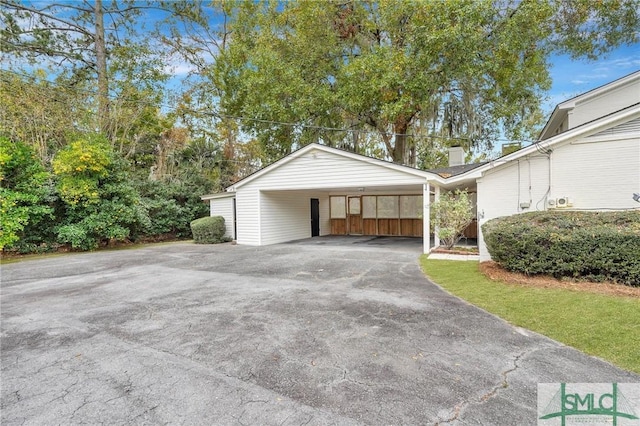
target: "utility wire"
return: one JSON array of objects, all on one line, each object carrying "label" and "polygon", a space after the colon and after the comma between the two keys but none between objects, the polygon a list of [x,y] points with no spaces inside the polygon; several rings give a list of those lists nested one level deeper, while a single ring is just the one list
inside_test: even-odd
[{"label": "utility wire", "polygon": [[[461,137],[437,135],[431,134],[427,135],[407,133],[383,132],[379,130],[356,128],[333,127],[308,124],[297,122],[290,122],[257,118],[251,117],[230,115],[219,111],[205,110],[199,110],[188,108],[178,108],[163,101],[125,100],[123,105],[129,105],[154,106],[164,108],[167,113],[172,113],[176,114],[211,117],[239,122],[251,122],[296,128],[332,132],[357,133],[378,135],[382,133],[389,135],[405,137],[410,137],[416,139],[433,139],[467,141],[473,141],[473,137]],[[76,93],[86,94],[93,96],[97,95],[95,91],[68,88],[45,79],[39,81],[56,88]],[[492,138],[491,141],[500,142],[521,142],[536,144],[539,140],[521,139]],[[37,78],[31,75],[20,73],[10,70],[3,69],[2,71],[21,77],[29,78],[35,82]],[[122,98],[110,94],[109,101],[117,101]],[[537,148],[542,154],[548,154],[546,153]]]}]

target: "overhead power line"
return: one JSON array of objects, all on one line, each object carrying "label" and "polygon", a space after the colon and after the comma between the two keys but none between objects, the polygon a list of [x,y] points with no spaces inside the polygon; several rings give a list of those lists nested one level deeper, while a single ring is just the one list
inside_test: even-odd
[{"label": "overhead power line", "polygon": [[[158,102],[138,99],[136,100],[126,100],[126,105],[155,106],[160,108],[167,113],[182,114],[190,114],[194,116],[204,116],[241,122],[251,122],[303,129],[308,129],[320,131],[368,134],[378,135],[382,133],[391,136],[398,136],[422,139],[432,139],[466,141],[471,141],[475,138],[469,137],[461,137],[427,134],[384,132],[378,129],[372,129],[349,127],[335,127],[307,124],[300,122],[291,122],[250,117],[231,115],[219,111],[203,110],[199,110],[187,108],[176,108],[175,105],[162,101]],[[66,87],[47,80],[39,80],[32,75],[4,69],[1,71],[9,73],[35,81],[43,82],[56,88],[72,91],[78,93],[95,96],[97,92],[90,90],[86,90]],[[534,143],[538,140],[521,139],[491,138],[491,140],[497,142],[517,142]],[[111,95],[109,101],[119,101],[119,97]]]}]

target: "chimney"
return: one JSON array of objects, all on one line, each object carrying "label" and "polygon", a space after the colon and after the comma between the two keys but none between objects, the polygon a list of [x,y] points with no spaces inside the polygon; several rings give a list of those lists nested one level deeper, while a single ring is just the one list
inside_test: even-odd
[{"label": "chimney", "polygon": [[453,146],[449,148],[449,166],[455,166],[462,165],[465,163],[464,159],[465,155],[464,150],[462,147],[458,146]]}]

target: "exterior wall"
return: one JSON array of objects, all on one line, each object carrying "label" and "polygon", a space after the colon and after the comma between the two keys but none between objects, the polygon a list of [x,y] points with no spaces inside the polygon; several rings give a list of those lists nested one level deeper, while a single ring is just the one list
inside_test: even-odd
[{"label": "exterior wall", "polygon": [[[548,209],[547,200],[568,196],[574,205],[567,209],[586,210],[628,209],[640,207],[632,198],[632,193],[640,191],[640,137],[627,134],[626,138],[622,135],[615,140],[607,139],[601,136],[584,138],[555,147],[550,159],[544,155],[525,157],[501,167],[486,172],[478,182],[478,213],[480,224],[497,217]],[[480,260],[490,260],[481,231],[479,237]],[[520,208],[521,202],[531,202],[530,207],[526,209]]]},{"label": "exterior wall", "polygon": [[237,194],[237,240],[239,244],[250,245],[267,245],[311,237],[311,213],[310,198],[319,198],[320,228],[320,235],[330,235],[329,206],[329,197],[327,193],[307,191],[259,191],[255,189],[248,191],[242,188]]},{"label": "exterior wall", "polygon": [[224,198],[210,199],[210,216],[220,216],[224,217],[226,230],[225,236],[235,239],[234,230],[234,222],[233,201],[234,197],[226,197]]},{"label": "exterior wall", "polygon": [[261,229],[262,235],[261,244],[265,245],[311,237],[310,220],[310,202],[308,198],[294,192],[263,192],[260,199]]},{"label": "exterior wall", "polygon": [[563,121],[553,130],[548,132],[540,138],[543,140],[548,138],[559,134],[567,130],[568,130],[569,126],[568,121],[569,123],[569,115],[567,115]]},{"label": "exterior wall", "polygon": [[555,150],[553,154],[553,183],[551,195],[557,197],[568,196],[573,202],[573,208],[580,209],[612,209],[635,208],[640,207],[632,198],[633,193],[640,191],[640,135],[633,138],[610,141],[600,138],[586,138],[573,143],[562,146]]},{"label": "exterior wall", "polygon": [[577,102],[574,109],[569,114],[569,129],[570,129],[620,110],[627,107],[638,103],[640,99],[640,74],[639,77],[618,88],[605,91],[597,96],[587,98],[583,101]]},{"label": "exterior wall", "polygon": [[[481,230],[481,225],[493,218],[546,209],[546,195],[549,188],[549,158],[544,155],[534,155],[527,158],[523,158],[496,169],[487,171],[482,178],[477,180],[477,200],[478,234],[478,243],[481,261],[490,260]],[[520,203],[529,203],[529,208],[521,208]]]},{"label": "exterior wall", "polygon": [[256,189],[237,191],[236,196],[236,208],[237,234],[236,239],[239,244],[256,246],[260,244],[260,192]]},{"label": "exterior wall", "polygon": [[332,153],[315,149],[313,149],[301,155],[293,153],[300,156],[239,187],[237,192],[253,189],[259,189],[263,191],[274,190],[316,190],[351,187],[355,190],[359,187],[386,186],[412,184],[421,185],[426,178],[390,169],[362,160],[356,160]]}]

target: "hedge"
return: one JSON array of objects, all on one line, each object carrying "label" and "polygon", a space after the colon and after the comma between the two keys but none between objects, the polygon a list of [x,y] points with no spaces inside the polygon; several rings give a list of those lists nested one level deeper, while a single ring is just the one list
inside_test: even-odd
[{"label": "hedge", "polygon": [[224,218],[221,216],[214,216],[210,217],[206,217],[194,220],[190,224],[191,229],[195,243],[202,244],[215,244],[229,241],[230,239],[224,236],[226,231]]},{"label": "hedge", "polygon": [[508,270],[532,275],[541,274],[551,275],[557,278],[567,277],[600,281],[613,281],[632,286],[640,286],[640,210],[613,212],[559,211],[534,212],[493,219],[482,225],[485,242],[493,260]]}]

